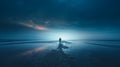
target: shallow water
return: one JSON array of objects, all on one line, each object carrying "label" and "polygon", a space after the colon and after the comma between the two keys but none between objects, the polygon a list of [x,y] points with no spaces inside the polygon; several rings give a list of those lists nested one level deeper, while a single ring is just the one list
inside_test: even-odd
[{"label": "shallow water", "polygon": [[[110,44],[111,45],[115,45],[119,46],[120,44],[120,42],[118,41],[112,41],[114,42],[110,41],[73,41],[72,44],[64,44],[70,47],[68,48],[70,49],[65,50],[67,49],[64,50],[66,54],[67,54],[77,59],[77,63],[78,62],[80,67],[120,67],[120,48],[113,47],[109,47]],[[0,67],[40,67],[39,62],[40,62],[42,57],[47,54],[50,50],[58,48],[57,47],[57,43],[52,43],[48,44],[42,43],[32,43],[28,44],[22,44],[16,45],[18,44],[12,45],[7,45],[3,46],[5,45],[0,46]],[[96,43],[108,45],[108,46],[104,46],[88,44],[89,43]]]}]

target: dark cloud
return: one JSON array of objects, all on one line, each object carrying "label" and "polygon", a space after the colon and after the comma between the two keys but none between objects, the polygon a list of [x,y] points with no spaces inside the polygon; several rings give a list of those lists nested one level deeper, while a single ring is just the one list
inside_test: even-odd
[{"label": "dark cloud", "polygon": [[10,0],[5,0],[0,3],[2,3],[1,6],[1,11],[0,13],[4,15],[4,16],[15,17],[28,17],[32,15],[38,16],[37,15],[37,13],[39,17],[44,18],[63,18],[68,19],[68,20],[72,18],[77,19],[75,18],[82,19],[99,19],[103,18],[107,19],[112,18],[119,18],[120,16],[120,12],[119,14],[120,9],[119,6],[120,6],[118,2],[116,0],[112,1],[114,0],[96,0],[98,1],[94,0],[79,0],[81,1],[75,0],[64,0],[66,1],[60,0],[43,0],[45,1],[41,0],[14,0],[8,1]]},{"label": "dark cloud", "polygon": [[120,27],[120,9],[120,5],[118,0],[1,0],[0,3],[0,19],[1,25],[0,25],[1,30],[8,30],[8,31],[12,30],[16,31],[20,31],[29,30],[26,28],[18,25],[15,23],[22,22],[31,20],[33,21],[37,24],[39,25],[46,26],[46,27],[52,29],[50,28],[57,29],[65,29],[78,30],[97,31],[106,31],[110,30],[114,31],[118,31]]}]

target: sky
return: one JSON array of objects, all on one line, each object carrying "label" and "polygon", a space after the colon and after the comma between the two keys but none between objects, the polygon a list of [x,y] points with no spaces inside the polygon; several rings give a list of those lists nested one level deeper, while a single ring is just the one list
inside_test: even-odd
[{"label": "sky", "polygon": [[[0,37],[4,39],[9,38],[13,39],[17,38],[30,39],[34,38],[39,39],[36,37],[44,38],[42,34],[44,34],[47,32],[49,35],[49,32],[57,31],[59,33],[58,31],[61,30],[65,32],[67,31],[73,31],[78,33],[82,35],[81,36],[84,34],[90,38],[104,38],[104,37],[108,38],[112,38],[119,39],[120,33],[119,28],[120,30],[120,7],[119,0],[0,0]],[[74,32],[70,32],[72,33]]]}]

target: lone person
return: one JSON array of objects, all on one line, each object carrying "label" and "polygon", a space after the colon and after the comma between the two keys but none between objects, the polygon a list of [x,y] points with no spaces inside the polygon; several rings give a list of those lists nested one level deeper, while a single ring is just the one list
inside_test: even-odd
[{"label": "lone person", "polygon": [[63,45],[62,43],[62,39],[60,37],[59,39],[59,45],[57,49],[61,52],[63,52],[63,49],[67,49],[68,47]]}]

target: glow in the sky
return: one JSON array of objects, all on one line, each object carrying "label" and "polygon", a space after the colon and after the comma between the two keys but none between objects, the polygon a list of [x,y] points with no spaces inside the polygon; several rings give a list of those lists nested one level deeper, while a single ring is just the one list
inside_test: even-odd
[{"label": "glow in the sky", "polygon": [[52,40],[56,40],[60,38],[62,38],[64,40],[69,40],[80,39],[84,38],[84,36],[80,36],[80,33],[75,32],[71,31],[67,31],[63,30],[64,31],[55,31],[49,32],[47,33],[47,37],[45,38]]},{"label": "glow in the sky", "polygon": [[28,21],[30,22],[20,22],[19,24],[24,26],[32,28],[38,30],[47,30],[49,29],[45,27],[37,24],[32,21]]},{"label": "glow in the sky", "polygon": [[[62,38],[63,40],[67,40],[76,38],[77,37],[73,34],[70,34],[66,33],[62,32],[64,33],[56,33],[52,35],[52,38],[55,39]],[[53,36],[54,36],[54,37],[53,38]]]}]

